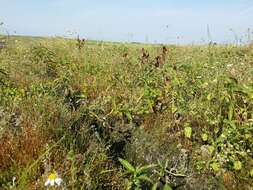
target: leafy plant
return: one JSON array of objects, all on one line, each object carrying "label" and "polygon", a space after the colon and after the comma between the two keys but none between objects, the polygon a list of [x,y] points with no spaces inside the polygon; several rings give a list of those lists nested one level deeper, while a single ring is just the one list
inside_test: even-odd
[{"label": "leafy plant", "polygon": [[[159,161],[158,162],[158,169],[156,171],[157,175],[158,173],[158,177],[157,181],[161,181],[164,178],[170,174],[170,172],[168,172],[168,160],[166,160],[165,163],[163,163]],[[165,181],[165,185],[163,186],[163,190],[172,190],[172,189],[168,183],[169,182]],[[152,190],[157,190],[158,186],[159,183],[155,183],[152,188]]]},{"label": "leafy plant", "polygon": [[190,127],[185,127],[184,130],[184,134],[187,138],[191,138],[192,134],[192,128]]},{"label": "leafy plant", "polygon": [[151,179],[149,178],[148,174],[148,170],[156,166],[154,165],[149,165],[138,167],[135,168],[135,167],[131,165],[128,161],[121,158],[119,158],[119,161],[124,168],[126,169],[126,173],[131,175],[130,176],[128,185],[128,189],[131,189],[140,190],[142,185],[142,182],[146,182],[153,183]]}]

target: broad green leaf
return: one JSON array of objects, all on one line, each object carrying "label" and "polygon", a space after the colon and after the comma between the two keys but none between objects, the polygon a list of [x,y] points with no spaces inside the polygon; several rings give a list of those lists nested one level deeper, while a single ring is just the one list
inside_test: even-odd
[{"label": "broad green leaf", "polygon": [[172,188],[167,184],[166,184],[163,189],[164,190],[172,190]]},{"label": "broad green leaf", "polygon": [[191,138],[192,132],[192,128],[190,127],[185,127],[184,130],[184,134],[187,138]]},{"label": "broad green leaf", "polygon": [[216,135],[219,131],[219,128],[217,127],[216,128],[215,126],[214,131]]},{"label": "broad green leaf", "polygon": [[205,133],[201,135],[202,140],[205,142],[208,140],[208,135]]},{"label": "broad green leaf", "polygon": [[178,110],[176,106],[173,104],[172,105],[172,113],[174,113]]},{"label": "broad green leaf", "polygon": [[216,162],[214,162],[210,165],[212,169],[216,172],[220,170],[220,164]]},{"label": "broad green leaf", "polygon": [[235,170],[241,170],[242,168],[242,163],[239,161],[235,161],[233,167]]},{"label": "broad green leaf", "polygon": [[152,187],[152,189],[150,190],[157,190],[158,184],[159,183],[155,183]]},{"label": "broad green leaf", "polygon": [[123,159],[120,158],[118,159],[119,161],[123,166],[124,167],[130,172],[133,173],[135,172],[135,168],[127,161]]},{"label": "broad green leaf", "polygon": [[207,99],[209,102],[212,98],[212,94],[211,93],[207,95]]},{"label": "broad green leaf", "polygon": [[215,149],[215,147],[213,146],[208,146],[208,150],[211,155]]},{"label": "broad green leaf", "polygon": [[250,173],[250,177],[253,177],[253,169],[251,169]]},{"label": "broad green leaf", "polygon": [[153,165],[149,165],[143,166],[141,167],[136,169],[137,174],[140,174],[150,169],[155,167],[157,165],[151,164]]},{"label": "broad green leaf", "polygon": [[153,181],[146,175],[142,175],[137,178],[140,180],[149,182],[153,184]]},{"label": "broad green leaf", "polygon": [[245,134],[244,136],[246,140],[247,138],[247,140],[253,137],[252,136],[251,134],[250,134]]}]

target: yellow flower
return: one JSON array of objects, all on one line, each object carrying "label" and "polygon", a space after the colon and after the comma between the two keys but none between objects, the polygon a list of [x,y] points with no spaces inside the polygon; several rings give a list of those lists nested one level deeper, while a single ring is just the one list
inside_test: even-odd
[{"label": "yellow flower", "polygon": [[45,181],[45,186],[50,186],[48,185],[53,186],[55,185],[60,186],[62,182],[62,180],[59,176],[58,178],[58,174],[55,172],[51,173],[48,177],[46,183]]}]

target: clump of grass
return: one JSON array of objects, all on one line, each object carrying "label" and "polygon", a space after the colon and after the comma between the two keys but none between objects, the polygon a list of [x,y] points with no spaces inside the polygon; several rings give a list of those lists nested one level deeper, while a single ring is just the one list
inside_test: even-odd
[{"label": "clump of grass", "polygon": [[[39,157],[46,143],[46,139],[42,136],[39,131],[37,131],[30,126],[24,126],[21,134],[14,135],[9,131],[5,131],[1,138],[0,156],[1,160],[0,162],[1,164],[1,179],[0,177],[1,184],[8,184],[12,179],[14,177],[18,178],[23,171],[27,167],[35,160]],[[40,174],[37,169],[35,176]]]}]

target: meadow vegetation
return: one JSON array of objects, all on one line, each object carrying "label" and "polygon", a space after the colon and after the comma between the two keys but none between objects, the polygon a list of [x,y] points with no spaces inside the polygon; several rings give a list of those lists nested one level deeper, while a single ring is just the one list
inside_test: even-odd
[{"label": "meadow vegetation", "polygon": [[62,185],[59,189],[85,189],[89,190],[100,189],[154,189],[193,190],[206,189],[249,190],[253,188],[253,45],[240,46],[211,44],[207,45],[179,46],[170,45],[166,46],[123,43],[115,43],[55,38],[10,37],[7,46],[0,49],[0,189],[45,189],[44,184],[49,173],[55,170],[63,180]]}]

